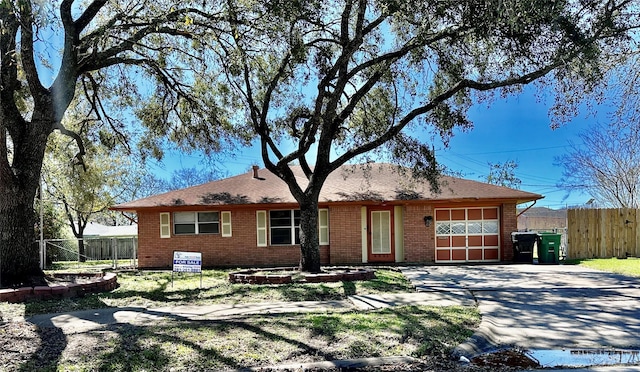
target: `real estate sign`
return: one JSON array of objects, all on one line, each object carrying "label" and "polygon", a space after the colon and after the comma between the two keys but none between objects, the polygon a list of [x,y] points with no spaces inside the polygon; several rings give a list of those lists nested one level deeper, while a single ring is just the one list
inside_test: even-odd
[{"label": "real estate sign", "polygon": [[172,283],[173,288],[173,272],[194,273],[200,273],[200,288],[202,288],[202,252],[188,252],[174,251],[173,258]]},{"label": "real estate sign", "polygon": [[174,251],[173,260],[173,271],[178,272],[201,273],[202,269],[202,252],[186,252]]}]

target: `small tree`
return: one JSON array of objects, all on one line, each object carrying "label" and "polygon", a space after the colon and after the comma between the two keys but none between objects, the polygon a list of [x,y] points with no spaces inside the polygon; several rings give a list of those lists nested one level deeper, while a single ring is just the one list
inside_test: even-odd
[{"label": "small tree", "polygon": [[489,174],[485,177],[485,181],[490,184],[519,189],[521,184],[521,180],[515,176],[515,171],[518,166],[517,161],[509,160],[503,163],[488,163],[490,169]]},{"label": "small tree", "polygon": [[[420,1],[333,0],[304,2],[258,1],[229,2],[226,10],[231,29],[215,34],[224,58],[221,64],[228,79],[218,91],[231,93],[227,101],[243,104],[246,121],[260,141],[264,165],[286,183],[301,208],[300,238],[302,270],[320,271],[320,259],[317,229],[319,194],[328,175],[347,162],[382,153],[397,162],[410,165],[415,175],[428,179],[437,188],[437,165],[429,145],[423,142],[422,133],[435,130],[447,137],[456,126],[471,127],[466,111],[475,99],[489,96],[480,93],[496,91],[506,95],[555,71],[556,77],[597,79],[599,75],[596,62],[604,42],[612,43],[638,20],[625,11],[635,5],[625,0],[583,3],[536,1]],[[300,165],[306,177],[305,183],[300,183],[289,166],[293,161]]]},{"label": "small tree", "polygon": [[78,150],[75,141],[70,141],[65,137],[53,135],[50,139],[46,158],[43,168],[44,189],[50,198],[58,202],[63,208],[65,216],[74,235],[78,239],[79,255],[80,261],[86,261],[84,242],[84,231],[88,223],[98,214],[107,210],[109,206],[113,205],[121,188],[121,183],[128,168],[118,152],[108,152],[104,147],[96,146],[84,139],[85,153],[82,165],[70,164]]},{"label": "small tree", "polygon": [[[46,199],[41,201],[39,197],[35,208],[42,213],[42,218],[39,222],[35,230],[36,236],[34,237],[34,241],[40,241],[40,231],[42,227],[43,229],[42,239],[45,241],[53,239],[63,239],[67,237],[65,227],[68,226],[65,222],[65,218],[57,206],[56,203]],[[55,260],[59,254],[59,247],[51,246],[46,248],[46,266],[50,265]]]},{"label": "small tree", "polygon": [[185,188],[202,184],[219,179],[220,177],[218,172],[211,170],[207,171],[192,167],[188,168],[181,168],[174,171],[173,172],[167,184],[168,190],[175,190]]},{"label": "small tree", "polygon": [[65,237],[64,229],[65,227],[64,218],[61,214],[55,203],[50,200],[38,200],[36,204],[36,208],[40,213],[41,204],[42,202],[42,227],[39,222],[35,231],[35,240],[40,240],[40,230],[43,229],[42,234],[43,239],[59,239]]},{"label": "small tree", "polygon": [[[112,195],[117,195],[114,200],[116,204],[146,197],[170,191],[202,184],[221,178],[219,171],[214,170],[204,170],[196,168],[180,168],[173,171],[169,179],[165,179],[152,174],[148,167],[136,165],[129,163],[127,167],[122,169],[122,174],[121,181],[116,192]],[[105,210],[95,216],[95,221],[101,223],[109,225],[121,225],[137,223],[137,216],[129,213],[109,210]]]},{"label": "small tree", "polygon": [[580,143],[570,143],[570,150],[563,155],[556,158],[556,164],[563,167],[563,176],[558,186],[570,192],[582,192],[588,194],[600,205],[618,208],[640,208],[640,126],[635,121],[617,121],[606,125],[595,124],[579,134]]}]

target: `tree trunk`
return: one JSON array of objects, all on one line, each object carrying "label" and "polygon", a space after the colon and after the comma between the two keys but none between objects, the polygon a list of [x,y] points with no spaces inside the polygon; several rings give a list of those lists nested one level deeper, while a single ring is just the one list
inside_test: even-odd
[{"label": "tree trunk", "polygon": [[300,266],[300,271],[315,273],[320,272],[321,268],[319,239],[318,232],[318,204],[317,200],[308,200],[300,203],[301,216],[300,225],[300,234],[299,232],[301,253]]},{"label": "tree trunk", "polygon": [[84,240],[82,236],[81,236],[79,237],[78,238],[78,247],[79,253],[78,258],[79,262],[86,262],[85,248],[84,244]]},{"label": "tree trunk", "polygon": [[[48,136],[52,127],[51,120],[42,120],[42,113],[34,112],[32,122],[17,124],[10,118],[0,116],[0,131],[6,131],[6,123],[13,127],[20,127],[20,132],[9,139],[5,132],[0,138],[0,189],[0,281],[2,286],[14,286],[38,284],[44,284],[44,274],[40,267],[40,257],[35,230],[35,225],[37,220],[34,205],[37,189],[39,188],[41,169]],[[13,145],[12,151],[8,150],[7,141]]]},{"label": "tree trunk", "polygon": [[20,189],[11,191],[3,187],[0,193],[0,278],[1,286],[12,287],[31,285],[43,283],[44,274],[40,268],[39,253],[39,247],[35,238],[35,230],[36,216],[33,207],[33,198],[23,197]]}]

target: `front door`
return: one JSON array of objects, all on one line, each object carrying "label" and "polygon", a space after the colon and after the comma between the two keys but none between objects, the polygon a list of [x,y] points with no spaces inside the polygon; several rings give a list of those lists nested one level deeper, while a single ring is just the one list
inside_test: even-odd
[{"label": "front door", "polygon": [[393,209],[385,208],[387,209],[380,209],[370,210],[369,214],[368,229],[368,262],[395,262],[395,252],[393,230]]}]

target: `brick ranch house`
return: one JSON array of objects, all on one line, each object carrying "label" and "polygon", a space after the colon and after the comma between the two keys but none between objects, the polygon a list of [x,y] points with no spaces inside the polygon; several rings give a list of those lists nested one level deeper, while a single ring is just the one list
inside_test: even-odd
[{"label": "brick ranch house", "polygon": [[[328,177],[320,197],[318,226],[322,265],[336,265],[390,263],[453,263],[510,261],[513,257],[510,233],[517,230],[516,206],[521,203],[542,199],[541,195],[464,179],[442,176],[440,194],[431,193],[429,186],[397,171],[397,166],[386,164],[370,164],[366,166],[345,165]],[[285,183],[267,170],[256,167],[248,173],[113,206],[114,210],[136,213],[138,218],[139,268],[162,268],[172,266],[173,251],[202,251],[203,267],[248,267],[297,265],[300,257],[297,235],[299,220],[298,206]],[[301,169],[293,167],[300,180],[306,180]]]}]

